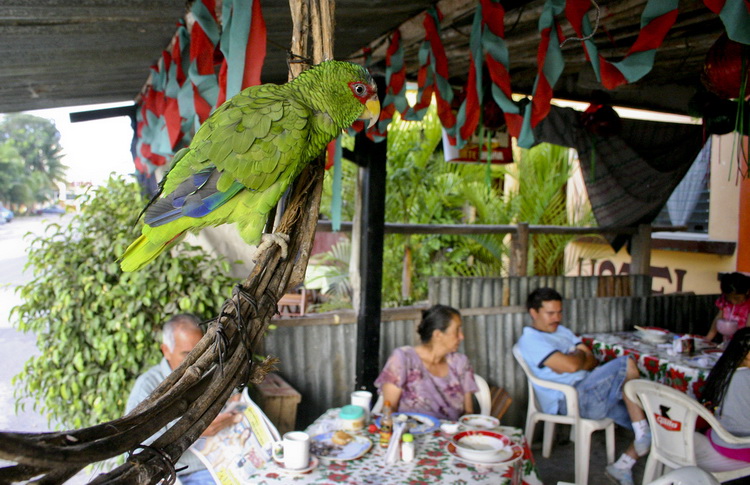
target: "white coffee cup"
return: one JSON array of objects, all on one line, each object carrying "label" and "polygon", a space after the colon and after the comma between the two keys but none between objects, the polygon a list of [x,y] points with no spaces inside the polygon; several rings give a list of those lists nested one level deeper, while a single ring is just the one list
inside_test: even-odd
[{"label": "white coffee cup", "polygon": [[359,390],[351,393],[351,404],[362,407],[365,413],[365,422],[369,422],[370,414],[370,406],[372,398],[372,393],[368,391]]},{"label": "white coffee cup", "polygon": [[[310,437],[307,433],[300,431],[292,431],[284,434],[282,441],[277,441],[273,443],[273,455],[275,460],[282,463],[286,469],[295,470],[303,469],[309,466],[310,458]],[[277,455],[279,448],[282,452],[282,456]]]}]

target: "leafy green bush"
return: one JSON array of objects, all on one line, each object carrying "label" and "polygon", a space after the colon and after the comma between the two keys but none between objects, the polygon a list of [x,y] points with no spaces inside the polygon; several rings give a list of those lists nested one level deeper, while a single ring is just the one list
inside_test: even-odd
[{"label": "leafy green bush", "polygon": [[197,247],[183,244],[171,254],[162,255],[140,272],[122,273],[116,261],[140,232],[141,226],[132,227],[137,212],[145,203],[136,184],[120,177],[110,179],[107,186],[96,191],[83,206],[82,214],[74,217],[67,227],[54,222],[48,226],[45,235],[32,239],[27,264],[33,271],[34,279],[18,289],[24,302],[13,309],[20,330],[35,332],[41,355],[28,359],[22,372],[14,378],[14,383],[23,383],[16,392],[16,398],[31,397],[37,409],[45,413],[50,421],[68,427],[88,426],[120,417],[135,377],[161,358],[157,334],[163,322],[174,313],[191,312],[201,317],[213,317],[230,293],[236,281],[229,276],[230,264],[226,259],[214,256]]}]

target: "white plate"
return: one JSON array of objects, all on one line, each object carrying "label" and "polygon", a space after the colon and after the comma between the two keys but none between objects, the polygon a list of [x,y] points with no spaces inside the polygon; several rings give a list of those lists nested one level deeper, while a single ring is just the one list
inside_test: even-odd
[{"label": "white plate", "polygon": [[492,416],[476,414],[463,415],[459,420],[459,423],[469,429],[482,430],[491,430],[499,426],[500,420]]},{"label": "white plate", "polygon": [[447,442],[446,448],[449,454],[450,454],[455,458],[461,461],[475,465],[494,466],[500,466],[505,467],[515,462],[523,456],[523,448],[517,444],[513,444],[511,447],[512,454],[502,454],[503,458],[495,462],[485,462],[468,459],[458,454],[456,447],[452,442]]},{"label": "white plate", "polygon": [[372,441],[365,436],[359,435],[352,435],[352,440],[345,445],[339,445],[334,443],[331,439],[333,432],[312,436],[311,448],[310,450],[312,454],[322,459],[329,460],[346,461],[358,459],[369,451],[372,446]]},{"label": "white plate", "polygon": [[[407,416],[407,420],[413,420],[412,426],[407,431],[413,435],[419,435],[429,433],[439,429],[440,425],[440,421],[436,418],[427,414],[412,412],[405,412],[403,413],[393,413],[393,419],[395,424],[399,416],[403,415]],[[382,417],[378,417],[376,420],[376,425],[380,427],[380,421]],[[404,432],[407,432],[405,428]]]},{"label": "white plate", "polygon": [[299,475],[308,473],[315,469],[319,465],[320,461],[315,455],[311,454],[309,463],[308,467],[301,469],[289,469],[285,467],[284,463],[276,459],[274,455],[274,460],[280,471],[286,474],[293,475]]}]

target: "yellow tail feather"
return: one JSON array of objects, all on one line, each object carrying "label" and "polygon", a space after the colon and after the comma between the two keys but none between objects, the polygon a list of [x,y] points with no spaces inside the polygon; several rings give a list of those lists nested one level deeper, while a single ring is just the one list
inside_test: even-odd
[{"label": "yellow tail feather", "polygon": [[145,236],[142,235],[132,243],[127,249],[121,258],[120,265],[122,271],[127,272],[137,271],[152,261],[165,249],[174,241],[161,245],[154,244],[147,240]]}]

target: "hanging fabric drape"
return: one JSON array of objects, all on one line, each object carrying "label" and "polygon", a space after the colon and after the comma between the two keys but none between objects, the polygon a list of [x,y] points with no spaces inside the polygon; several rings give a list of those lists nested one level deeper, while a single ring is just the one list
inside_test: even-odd
[{"label": "hanging fabric drape", "polygon": [[215,0],[196,0],[191,7],[191,12],[195,19],[191,32],[189,78],[193,88],[193,100],[199,123],[203,123],[208,117],[212,109],[216,104],[219,92],[218,79],[215,68],[215,49],[220,39],[220,27],[215,12]]},{"label": "hanging fabric drape", "polygon": [[266,27],[260,6],[260,0],[228,0],[223,2],[222,15],[223,28],[220,40],[221,51],[224,56],[219,77],[219,95],[216,105],[217,107],[246,87],[260,84],[260,78],[261,70],[266,53]]},{"label": "hanging fabric drape", "polygon": [[159,61],[151,69],[151,78],[142,95],[137,116],[136,169],[145,174],[153,173],[155,167],[167,164],[176,151],[188,145],[196,130],[216,106],[246,87],[260,83],[260,75],[266,52],[266,28],[259,0],[228,0],[223,3],[222,18],[226,25],[218,25],[215,0],[200,0],[193,3],[190,14],[195,20],[189,32],[185,21],[181,19],[169,47],[163,51]]}]

